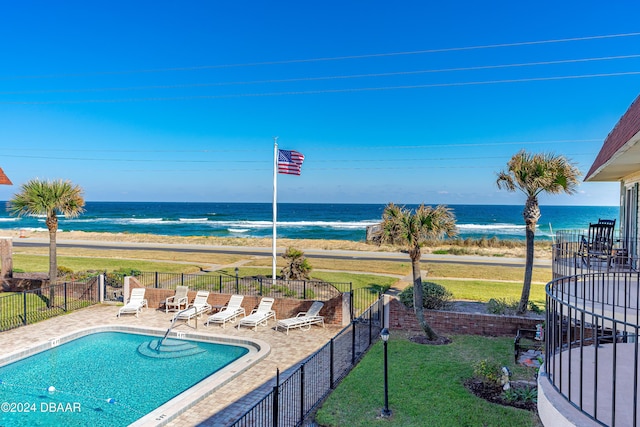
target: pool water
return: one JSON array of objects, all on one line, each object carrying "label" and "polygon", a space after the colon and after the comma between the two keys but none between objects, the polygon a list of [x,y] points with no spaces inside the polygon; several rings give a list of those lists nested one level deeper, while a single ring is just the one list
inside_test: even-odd
[{"label": "pool water", "polygon": [[135,421],[189,388],[246,354],[249,350],[244,347],[222,344],[198,342],[190,342],[204,351],[177,358],[154,358],[145,356],[138,352],[138,347],[158,338],[152,336],[114,332],[103,332],[85,336],[5,366],[0,368],[0,425],[7,426],[125,426]]}]

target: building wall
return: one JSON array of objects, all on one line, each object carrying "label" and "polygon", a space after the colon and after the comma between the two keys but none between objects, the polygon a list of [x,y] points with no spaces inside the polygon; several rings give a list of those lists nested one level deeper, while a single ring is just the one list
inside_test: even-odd
[{"label": "building wall", "polygon": [[[639,171],[632,174],[625,176],[621,181],[620,211],[622,220],[620,226],[621,234],[621,238],[626,238],[629,234],[632,240],[636,242],[640,241],[640,215],[638,215],[640,202],[640,198],[636,193],[634,206],[632,208],[636,211],[632,214],[635,215],[635,230],[625,230],[626,224],[627,207],[626,205],[633,202],[626,197],[629,190],[637,189],[638,185],[640,185],[640,171]],[[640,257],[640,245],[634,244],[630,255],[636,257]]]}]

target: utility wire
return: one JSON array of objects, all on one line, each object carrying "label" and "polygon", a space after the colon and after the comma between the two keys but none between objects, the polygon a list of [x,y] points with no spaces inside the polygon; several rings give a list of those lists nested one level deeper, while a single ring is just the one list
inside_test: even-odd
[{"label": "utility wire", "polygon": [[[207,163],[205,164],[218,163],[230,164],[233,163],[257,163],[261,164],[268,163],[270,160],[214,160],[190,159],[186,160],[174,159],[152,159],[130,158],[115,158],[107,159],[100,157],[93,158],[89,157],[60,157],[29,155],[5,155],[2,157],[13,158],[23,158],[36,159],[59,160],[86,161],[115,162],[162,163],[162,162],[179,163]],[[364,159],[329,159],[325,160],[319,159],[314,160],[313,163],[371,163],[384,162],[388,163],[395,162],[413,162],[418,161],[422,162],[433,161],[453,161],[487,159],[503,159],[510,156],[501,155],[503,156],[484,156],[462,157],[446,157],[408,158]],[[592,156],[594,153],[578,153],[576,154],[566,154],[566,156]]]},{"label": "utility wire", "polygon": [[627,76],[638,75],[640,71],[622,72],[543,77],[481,81],[442,83],[390,86],[355,88],[309,90],[274,92],[234,94],[204,95],[165,97],[132,98],[122,99],[91,99],[69,100],[35,101],[0,101],[0,104],[11,105],[41,105],[64,104],[109,103],[149,102],[218,99],[285,96],[330,94],[397,90],[422,89],[441,87],[456,87],[528,82],[549,81],[557,81],[561,80]]},{"label": "utility wire", "polygon": [[41,75],[24,75],[0,77],[0,80],[23,79],[40,79],[70,77],[77,77],[124,74],[169,72],[242,67],[253,67],[260,66],[318,62],[349,60],[426,54],[487,49],[561,43],[640,36],[640,32],[627,33],[580,37],[533,41],[494,44],[421,50],[411,51],[355,55],[285,60],[242,63],[168,68],[94,72]]},{"label": "utility wire", "polygon": [[[445,148],[466,147],[500,146],[513,145],[565,144],[574,143],[597,142],[602,142],[603,138],[593,138],[589,139],[561,139],[541,141],[518,141],[496,142],[470,143],[454,143],[423,145],[374,146],[358,147],[359,146],[348,147],[344,146],[327,148],[319,147],[309,147],[307,152],[314,152],[346,150],[355,150],[359,151],[368,150],[391,149],[395,150],[404,149],[427,149],[445,147]],[[256,148],[248,149],[213,149],[191,150],[159,150],[155,149],[143,150],[85,149],[70,149],[54,148],[32,147],[0,147],[0,152],[5,151],[25,151],[30,152],[34,151],[45,152],[64,152],[111,153],[204,153],[248,152],[255,152]]]},{"label": "utility wire", "polygon": [[425,74],[484,70],[549,65],[603,61],[640,58],[640,54],[572,59],[508,64],[504,64],[438,69],[359,74],[293,78],[283,79],[271,79],[247,81],[240,81],[205,83],[158,85],[122,87],[109,87],[74,89],[55,89],[0,92],[0,95],[15,95],[61,93],[103,92],[112,91],[125,91],[171,89],[176,89],[246,85],[322,81],[331,80],[340,80],[383,77],[419,75]]}]

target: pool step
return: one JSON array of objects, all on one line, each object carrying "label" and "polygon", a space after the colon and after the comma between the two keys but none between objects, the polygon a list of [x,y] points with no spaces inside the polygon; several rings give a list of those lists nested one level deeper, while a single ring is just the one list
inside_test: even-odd
[{"label": "pool step", "polygon": [[144,356],[154,358],[177,358],[195,355],[206,351],[195,344],[185,341],[166,339],[160,346],[161,339],[156,339],[141,344],[138,348],[139,353]]}]

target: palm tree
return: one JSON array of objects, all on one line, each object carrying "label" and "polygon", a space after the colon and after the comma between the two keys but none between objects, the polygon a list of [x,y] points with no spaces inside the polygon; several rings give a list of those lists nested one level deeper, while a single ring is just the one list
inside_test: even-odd
[{"label": "palm tree", "polygon": [[526,226],[526,258],[525,271],[521,298],[516,312],[523,315],[527,310],[531,286],[534,257],[534,240],[536,225],[541,215],[537,196],[542,193],[557,194],[563,193],[571,194],[575,193],[581,174],[578,168],[563,156],[544,153],[532,154],[522,150],[513,156],[507,164],[507,170],[498,173],[497,184],[499,189],[505,189],[512,192],[518,190],[522,191],[527,196],[523,216]]},{"label": "palm tree", "polygon": [[85,202],[82,196],[82,189],[68,181],[59,180],[53,181],[42,181],[36,178],[27,182],[21,186],[21,192],[15,195],[8,203],[8,210],[11,214],[19,217],[27,215],[46,215],[46,223],[49,233],[49,285],[55,285],[57,277],[56,233],[58,229],[58,215],[62,214],[67,218],[74,218],[82,213]]},{"label": "palm tree", "polygon": [[386,243],[401,246],[407,249],[412,264],[414,309],[417,319],[429,340],[436,340],[438,336],[433,329],[429,326],[424,317],[423,290],[420,266],[421,248],[427,241],[440,239],[445,236],[452,237],[456,234],[455,218],[451,210],[445,206],[438,206],[434,208],[430,206],[421,205],[414,211],[389,203],[384,210],[380,227],[375,233],[372,240],[379,244]]},{"label": "palm tree", "polygon": [[281,275],[284,279],[293,280],[300,280],[309,279],[309,275],[312,269],[312,268],[308,261],[304,255],[303,251],[290,247],[289,247],[286,252],[282,255],[288,264],[281,270]]}]

